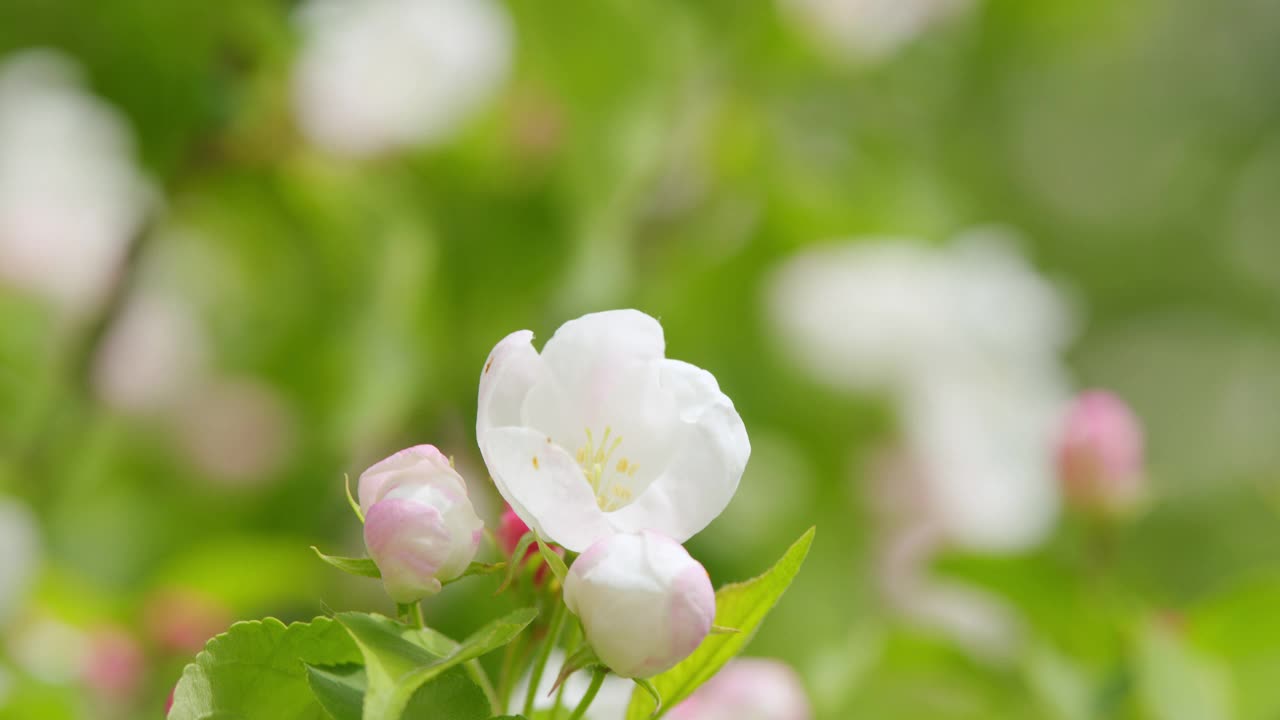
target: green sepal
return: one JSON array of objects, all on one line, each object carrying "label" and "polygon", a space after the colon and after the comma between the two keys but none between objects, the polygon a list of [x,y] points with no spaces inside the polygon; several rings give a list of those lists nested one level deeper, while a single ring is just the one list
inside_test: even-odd
[{"label": "green sepal", "polygon": [[514,580],[516,575],[524,565],[524,558],[529,548],[536,539],[534,534],[530,530],[521,537],[508,560],[507,565],[507,572],[502,583],[498,587],[494,594],[499,594],[507,589]]},{"label": "green sepal", "polygon": [[492,563],[471,562],[468,566],[461,574],[456,577],[442,582],[442,585],[448,585],[464,578],[472,576],[492,574],[503,571],[506,567],[506,562]]},{"label": "green sepal", "polygon": [[548,545],[539,537],[537,540],[539,551],[544,560],[549,566],[559,582],[563,586],[568,573],[568,569],[564,561],[560,556],[550,549]]},{"label": "green sepal", "polygon": [[549,694],[554,693],[574,672],[593,667],[605,667],[593,650],[588,646],[584,646],[566,659],[563,664],[551,689]]},{"label": "green sepal", "polygon": [[365,522],[365,518],[361,510],[358,502],[352,494],[350,486],[349,475],[344,474],[344,484],[347,501],[355,514],[362,524]]},{"label": "green sepal", "polygon": [[352,575],[371,578],[381,578],[380,570],[371,558],[356,558],[328,555],[319,550],[315,545],[310,547],[320,559],[333,567]]},{"label": "green sepal", "polygon": [[633,678],[633,682],[640,688],[646,691],[650,696],[654,704],[654,710],[650,717],[657,717],[662,710],[663,706],[662,698],[658,690],[649,679]]}]

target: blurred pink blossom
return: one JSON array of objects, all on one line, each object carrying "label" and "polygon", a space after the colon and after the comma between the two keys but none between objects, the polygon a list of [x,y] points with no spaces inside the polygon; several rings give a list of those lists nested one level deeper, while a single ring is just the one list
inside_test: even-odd
[{"label": "blurred pink blossom", "polygon": [[0,67],[0,281],[47,297],[74,314],[83,314],[101,301],[115,281],[120,264],[153,199],[153,192],[134,164],[132,137],[122,117],[112,108],[82,89],[76,64],[52,50],[30,50],[9,57]]},{"label": "blurred pink blossom", "polygon": [[809,700],[799,676],[790,666],[776,660],[753,658],[740,658],[731,662],[686,700],[671,710],[668,716],[671,720],[810,720],[812,713]]},{"label": "blurred pink blossom", "polygon": [[211,637],[224,631],[231,623],[231,612],[219,602],[197,591],[181,588],[172,588],[159,591],[151,596],[145,604],[145,624],[152,641],[161,648],[174,654],[191,655],[202,649]]},{"label": "blurred pink blossom", "polygon": [[1141,498],[1144,488],[1144,434],[1140,421],[1124,401],[1112,393],[1100,390],[1090,390],[1079,395],[1069,409],[1064,420],[1058,458],[1060,475],[1065,495],[1069,501],[1080,507],[1113,511],[1120,511],[1134,506]]},{"label": "blurred pink blossom", "polygon": [[207,382],[190,396],[180,410],[177,426],[179,444],[191,462],[215,482],[230,486],[248,486],[260,483],[283,464],[293,446],[294,420],[284,402],[272,387],[260,381],[244,378],[216,378]]},{"label": "blurred pink blossom", "polygon": [[116,627],[103,627],[90,633],[83,674],[84,682],[97,693],[107,698],[118,701],[128,698],[138,687],[145,675],[146,658],[140,643],[126,630]]}]

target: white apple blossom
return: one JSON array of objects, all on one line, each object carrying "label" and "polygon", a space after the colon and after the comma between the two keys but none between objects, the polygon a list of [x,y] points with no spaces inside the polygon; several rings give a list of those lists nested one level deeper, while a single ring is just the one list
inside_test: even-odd
[{"label": "white apple blossom", "polygon": [[134,164],[132,139],[124,121],[113,109],[81,89],[75,63],[51,50],[28,50],[11,56],[0,67],[0,281],[49,298],[73,314],[82,314],[100,302],[112,284],[133,235],[138,231],[153,195]]},{"label": "white apple blossom", "polygon": [[789,261],[777,274],[768,299],[782,348],[818,378],[838,388],[888,392],[896,406],[908,455],[921,467],[929,505],[952,542],[979,550],[1017,550],[1038,542],[1051,528],[1059,507],[1054,454],[1060,414],[1069,392],[1059,355],[1071,335],[1070,313],[1057,291],[1034,272],[1003,239],[989,231],[969,233],[948,247],[935,248],[912,241],[876,239],[816,248]]},{"label": "white apple blossom", "polygon": [[779,661],[761,658],[740,658],[732,661],[702,686],[690,697],[672,709],[667,716],[672,720],[811,720],[813,713],[801,679],[791,667]]},{"label": "white apple blossom", "polygon": [[360,504],[365,517],[364,536],[370,556],[378,565],[386,591],[396,602],[407,603],[438,593],[442,588],[442,582],[458,577],[469,565],[478,551],[483,527],[468,498],[465,481],[434,446],[420,445],[399,452],[375,464],[361,475],[358,491]]},{"label": "white apple blossom", "polygon": [[301,129],[312,142],[330,152],[345,155],[366,155],[444,139],[495,91],[508,73],[512,50],[512,26],[502,5],[489,0],[311,0],[300,14],[304,42],[294,76],[294,103]]},{"label": "white apple blossom", "polygon": [[564,585],[563,597],[568,609],[580,618],[586,639],[602,662],[622,677],[646,678],[670,668],[693,652],[710,631],[715,616],[715,595],[707,572],[679,543],[656,532],[611,535],[590,546],[572,565]]},{"label": "white apple blossom", "polygon": [[683,543],[721,513],[736,490],[751,450],[741,418],[710,373],[687,363],[664,358],[664,334],[657,320],[636,310],[618,310],[582,316],[561,326],[539,354],[532,346],[530,330],[510,334],[493,349],[481,373],[476,431],[481,452],[499,491],[525,523],[542,536],[579,553],[599,539],[620,532],[654,530]]}]

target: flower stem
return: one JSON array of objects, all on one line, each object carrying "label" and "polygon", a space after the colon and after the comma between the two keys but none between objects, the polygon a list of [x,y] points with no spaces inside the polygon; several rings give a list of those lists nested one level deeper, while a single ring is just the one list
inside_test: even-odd
[{"label": "flower stem", "polygon": [[524,704],[524,715],[527,717],[532,715],[534,702],[547,662],[552,650],[556,645],[563,626],[566,613],[566,605],[561,601],[557,601],[543,646],[539,650],[533,666]]},{"label": "flower stem", "polygon": [[516,676],[517,668],[522,665],[521,661],[525,648],[525,639],[529,633],[521,633],[515,640],[508,644],[505,650],[499,678],[499,696],[501,709],[507,709]]},{"label": "flower stem", "polygon": [[601,688],[607,672],[604,668],[595,670],[591,682],[585,694],[569,719],[570,720],[580,720],[583,716],[595,698]]}]

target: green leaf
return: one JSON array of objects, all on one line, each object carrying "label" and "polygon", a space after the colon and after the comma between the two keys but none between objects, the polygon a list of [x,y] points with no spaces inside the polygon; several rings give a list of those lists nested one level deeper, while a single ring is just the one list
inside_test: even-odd
[{"label": "green leaf", "polygon": [[375,562],[370,558],[354,558],[328,555],[319,550],[315,545],[310,547],[320,559],[330,565],[344,572],[354,575],[372,578],[381,578],[380,571]]},{"label": "green leaf", "polygon": [[715,624],[740,629],[738,634],[709,634],[691,655],[672,669],[648,679],[662,699],[664,707],[660,708],[647,693],[634,692],[627,713],[628,720],[641,720],[660,716],[686,698],[744,648],[765,618],[794,579],[805,559],[813,540],[815,529],[811,528],[793,544],[773,567],[763,574],[745,582],[728,585],[717,591]]},{"label": "green leaf", "polygon": [[493,710],[485,693],[472,681],[463,668],[454,666],[432,681],[418,688],[408,701],[401,717],[405,720],[487,720],[491,717]]},{"label": "green leaf", "polygon": [[328,618],[319,617],[308,623],[295,623],[288,626],[273,618],[233,624],[227,632],[214,637],[186,668],[175,690],[173,707],[168,717],[173,720],[321,720],[327,717],[308,686],[306,665],[340,665],[360,662],[360,653],[343,627]]},{"label": "green leaf", "polygon": [[324,667],[307,665],[308,681],[313,693],[324,709],[335,720],[361,720],[364,694],[366,689],[367,679],[364,666],[356,664]]},{"label": "green leaf", "polygon": [[553,551],[540,539],[537,540],[539,551],[544,560],[551,569],[562,586],[567,576],[568,569],[563,559]]},{"label": "green leaf", "polygon": [[[487,625],[459,644],[433,631],[408,627],[384,617],[359,613],[342,613],[337,618],[347,629],[365,657],[368,680],[363,709],[365,720],[397,720],[409,705],[411,698],[417,703],[416,692],[458,666],[503,646],[516,637],[536,617],[536,610],[522,608]],[[457,693],[468,694],[464,689],[457,689]],[[457,669],[466,678],[465,670]]]},{"label": "green leaf", "polygon": [[1195,653],[1173,629],[1157,621],[1149,621],[1140,629],[1137,640],[1137,666],[1139,693],[1142,702],[1153,720],[1225,720],[1235,717],[1231,707],[1230,688],[1224,671],[1208,658]]}]

